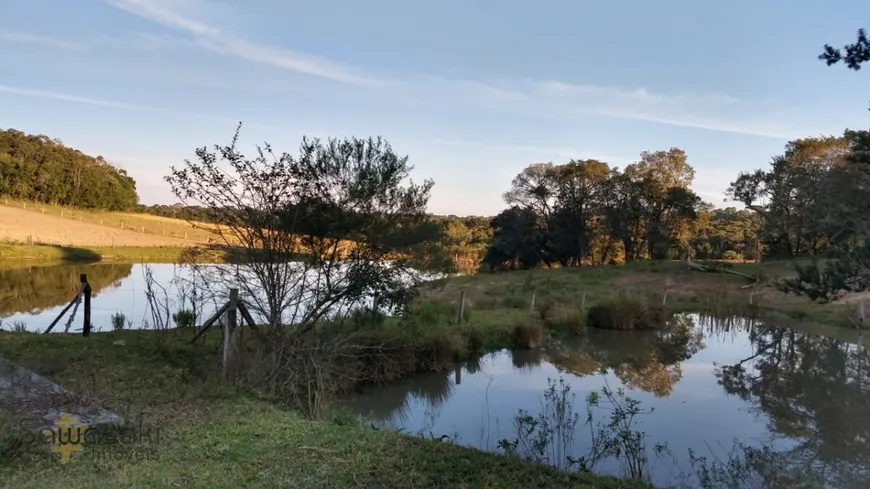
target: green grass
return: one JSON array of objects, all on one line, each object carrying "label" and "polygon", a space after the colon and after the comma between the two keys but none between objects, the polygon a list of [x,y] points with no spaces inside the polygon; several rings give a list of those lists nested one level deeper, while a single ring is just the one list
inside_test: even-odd
[{"label": "green grass", "polygon": [[[702,312],[724,316],[752,315],[770,322],[820,324],[854,328],[854,307],[843,303],[819,304],[802,297],[781,293],[772,286],[773,282],[793,274],[790,262],[742,263],[728,264],[729,269],[760,277],[758,285],[746,288],[751,282],[742,277],[724,273],[708,273],[690,270],[683,261],[647,261],[620,266],[544,269],[498,273],[484,273],[441,280],[425,285],[422,297],[455,303],[460,290],[464,291],[475,322],[489,323],[495,320],[485,317],[491,314],[503,315],[509,310],[516,314],[530,315],[531,299],[534,292],[537,307],[546,301],[553,301],[552,316],[558,318],[576,314],[568,311],[590,308],[617,299],[622,295],[637,296],[652,304],[665,302],[670,312]],[[558,326],[559,319],[547,321],[550,326]],[[551,332],[567,328],[550,327]],[[573,318],[571,323],[578,323],[579,319]]]},{"label": "green grass", "polygon": [[[132,419],[140,416],[144,425],[160,431],[155,443],[121,444],[91,444],[83,453],[120,452],[121,460],[94,460],[83,455],[62,465],[55,454],[37,448],[0,460],[0,486],[21,488],[150,487],[253,487],[418,488],[429,487],[486,488],[572,487],[581,488],[633,488],[645,485],[626,480],[561,472],[549,467],[434,440],[416,438],[362,426],[339,417],[323,421],[312,421],[252,393],[237,391],[217,381],[220,335],[210,335],[204,344],[192,345],[187,342],[191,331],[170,332],[161,350],[152,331],[122,331],[96,334],[89,337],[0,332],[0,354],[49,377],[72,390]],[[126,346],[112,345],[121,338]]]},{"label": "green grass", "polygon": [[[45,245],[0,244],[0,267],[4,266],[4,262],[27,261],[54,262],[80,262],[141,263],[172,263],[179,262],[186,248],[180,247],[139,247],[123,246],[111,247],[107,246],[101,247],[94,246],[80,247]],[[210,250],[198,256],[198,260],[205,262],[222,262],[226,260],[226,255],[218,250]]]}]

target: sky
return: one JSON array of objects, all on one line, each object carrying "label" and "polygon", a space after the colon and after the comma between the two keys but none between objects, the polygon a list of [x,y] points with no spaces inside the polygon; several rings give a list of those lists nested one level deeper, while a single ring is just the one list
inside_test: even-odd
[{"label": "sky", "polygon": [[729,2],[610,0],[413,0],[0,0],[0,127],[47,135],[94,156],[101,155],[135,177],[142,204],[177,202],[162,178],[200,147],[228,143],[239,121],[243,149],[266,141],[276,150],[295,153],[303,135],[315,137],[384,136],[399,154],[409,155],[414,181],[435,180],[428,210],[439,214],[494,215],[505,207],[502,197],[514,176],[531,163],[593,158],[621,167],[637,160],[641,152],[683,147],[696,171],[695,192],[717,206],[726,206],[725,189],[739,172],[765,167],[789,140],[870,127],[870,74],[830,66],[817,59],[824,44],[847,45],[870,16],[870,3],[859,1],[736,0]]}]

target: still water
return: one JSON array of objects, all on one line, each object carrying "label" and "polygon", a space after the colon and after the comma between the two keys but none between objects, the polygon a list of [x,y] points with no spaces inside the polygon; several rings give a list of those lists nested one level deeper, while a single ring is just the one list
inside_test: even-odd
[{"label": "still water", "polygon": [[[5,329],[10,329],[14,323],[23,323],[29,331],[45,331],[58,314],[78,292],[80,285],[80,274],[87,274],[92,288],[92,323],[95,330],[112,330],[111,315],[121,311],[129,322],[127,327],[141,328],[149,318],[145,288],[145,265],[135,264],[98,264],[64,265],[11,267],[0,268],[0,318]],[[193,278],[190,269],[172,264],[152,264],[147,266],[151,269],[155,282],[161,284],[166,290],[165,296],[173,313],[184,301],[186,307],[190,307],[190,300],[182,297],[189,288],[186,283]],[[215,311],[214,301],[204,299],[197,302],[204,315]],[[81,331],[83,313],[80,307],[76,317],[69,332]],[[70,313],[68,312],[52,332],[63,332]]]},{"label": "still water", "polygon": [[[418,376],[363,392],[345,401],[344,406],[375,425],[438,438],[445,435],[454,442],[500,452],[499,441],[517,439],[515,419],[520,408],[535,416],[542,410],[542,399],[549,379],[565,381],[574,396],[574,410],[581,418],[568,454],[574,457],[584,456],[591,446],[585,398],[607,386],[639,401],[644,414],[637,415],[631,429],[646,432],[651,480],[661,485],[683,481],[691,471],[689,453],[722,461],[744,452],[735,449],[735,440],[752,447],[767,447],[767,462],[778,475],[800,473],[826,481],[802,487],[870,488],[870,340],[860,332],[839,328],[787,329],[736,319],[725,322],[697,316],[679,316],[668,330],[656,332],[623,332],[590,330],[585,338],[555,344],[539,351],[500,351],[460,365],[452,372]],[[112,313],[123,311],[133,327],[142,327],[148,317],[145,295],[145,266],[134,264],[94,264],[0,268],[0,317],[5,328],[18,321],[31,331],[43,331],[79,289],[79,274],[86,273],[93,288],[92,320],[96,329],[110,330]],[[189,269],[171,264],[150,264],[154,279],[165,287],[173,309],[184,299],[184,281],[192,279]],[[596,465],[595,472],[622,475],[625,467],[611,457]],[[593,426],[610,421],[607,403],[592,408]],[[214,303],[201,302],[198,306],[205,316],[214,311]],[[666,443],[669,452],[657,457],[651,447]],[[81,310],[70,331],[81,330]],[[799,487],[761,482],[757,487]],[[64,331],[65,318],[54,330]]]},{"label": "still water", "polygon": [[[694,316],[681,316],[669,332],[625,332],[590,330],[586,339],[563,343],[541,351],[497,352],[443,374],[424,375],[362,393],[346,401],[345,407],[377,426],[398,428],[408,433],[437,438],[445,435],[457,443],[500,452],[499,441],[517,439],[515,419],[520,408],[534,416],[542,410],[542,399],[549,380],[563,379],[575,397],[574,411],[581,414],[569,455],[585,456],[591,447],[589,426],[584,426],[587,414],[586,396],[605,387],[625,389],[625,395],[639,401],[643,413],[637,416],[632,429],[646,433],[651,479],[660,486],[683,482],[695,488],[689,453],[723,461],[742,453],[734,444],[735,440],[752,447],[767,447],[770,451],[767,463],[780,477],[802,471],[804,480],[815,475],[826,482],[801,487],[870,488],[870,380],[870,360],[863,335],[855,331],[832,330],[838,339],[814,332],[777,328],[738,319],[725,322]],[[625,467],[612,456],[595,466],[595,472],[624,476]],[[592,408],[593,424],[610,422],[610,410],[604,402]],[[755,477],[758,487],[799,487],[767,483]],[[654,454],[654,444],[667,444],[668,453]]]}]

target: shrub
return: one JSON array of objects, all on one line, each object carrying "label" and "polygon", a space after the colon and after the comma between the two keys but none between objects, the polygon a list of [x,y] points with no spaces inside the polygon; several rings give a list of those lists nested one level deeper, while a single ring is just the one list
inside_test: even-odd
[{"label": "shrub", "polygon": [[660,328],[665,324],[666,316],[664,309],[661,305],[644,299],[640,297],[622,294],[617,297],[591,307],[586,318],[586,325],[590,327],[621,330],[654,329]]},{"label": "shrub", "polygon": [[362,329],[381,326],[384,323],[386,316],[383,312],[377,309],[369,307],[363,307],[352,310],[348,317],[350,324],[356,329]]},{"label": "shrub", "polygon": [[556,330],[562,331],[573,334],[584,334],[586,330],[586,322],[587,318],[585,312],[579,308],[575,308],[562,309],[558,314],[554,314],[553,318],[547,322],[548,326]]},{"label": "shrub", "polygon": [[542,321],[547,321],[551,316],[553,309],[555,305],[555,301],[551,298],[542,298],[535,304],[535,308],[539,316]]},{"label": "shrub", "polygon": [[528,322],[523,322],[515,325],[512,330],[512,341],[514,349],[536,349],[541,346],[543,335],[542,325]]},{"label": "shrub", "polygon": [[196,314],[192,311],[184,309],[178,311],[172,315],[172,319],[175,324],[177,328],[185,328],[194,327],[196,320]]},{"label": "shrub", "polygon": [[455,305],[447,301],[431,299],[420,302],[413,306],[409,313],[409,317],[415,324],[423,326],[436,326],[451,323],[455,314]]},{"label": "shrub", "polygon": [[126,315],[122,312],[117,312],[112,314],[110,320],[114,331],[118,331],[123,330],[126,324]]}]

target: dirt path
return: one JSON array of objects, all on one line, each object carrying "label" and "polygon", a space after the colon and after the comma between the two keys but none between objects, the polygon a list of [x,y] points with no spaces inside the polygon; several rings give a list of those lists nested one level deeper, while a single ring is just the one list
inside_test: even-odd
[{"label": "dirt path", "polygon": [[0,206],[0,242],[9,242],[27,244],[43,244],[70,246],[138,246],[143,247],[156,246],[182,246],[194,244],[193,242],[179,238],[167,237],[121,229],[44,214],[37,211],[25,210],[12,207]]}]

